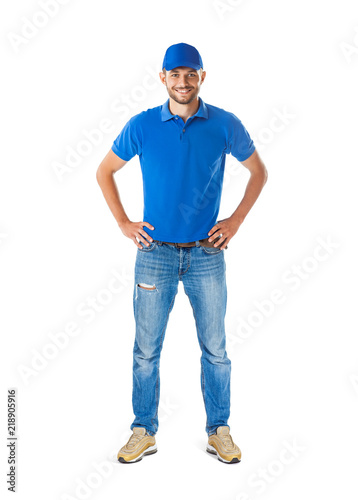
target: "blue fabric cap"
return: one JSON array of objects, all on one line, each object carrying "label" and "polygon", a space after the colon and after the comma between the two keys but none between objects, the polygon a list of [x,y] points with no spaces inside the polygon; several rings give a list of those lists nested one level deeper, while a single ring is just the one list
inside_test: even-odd
[{"label": "blue fabric cap", "polygon": [[169,107],[169,99],[162,105],[144,111],[130,118],[112,145],[113,152],[126,162],[138,154],[143,180],[144,207],[143,220],[153,225],[155,229],[143,228],[154,239],[169,242],[185,243],[207,238],[209,230],[216,224],[219,211],[222,191],[226,156],[230,154],[240,161],[246,160],[256,149],[249,134],[237,116],[225,110],[206,103],[199,97],[198,111],[184,122],[180,116],[172,114]]},{"label": "blue fabric cap", "polygon": [[164,57],[163,64],[162,68],[164,68],[168,71],[181,66],[188,67],[198,70],[203,67],[202,59],[197,49],[194,47],[185,43],[179,43],[169,47],[166,52]]}]

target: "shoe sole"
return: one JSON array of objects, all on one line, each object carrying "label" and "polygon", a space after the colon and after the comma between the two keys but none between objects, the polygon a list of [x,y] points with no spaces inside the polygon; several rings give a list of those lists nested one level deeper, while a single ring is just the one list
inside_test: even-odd
[{"label": "shoe sole", "polygon": [[153,454],[157,452],[157,446],[155,445],[146,449],[142,454],[135,458],[129,461],[127,461],[122,457],[118,458],[117,460],[121,463],[127,464],[134,463],[141,461],[143,457],[144,456]]},{"label": "shoe sole", "polygon": [[228,461],[222,458],[219,454],[215,448],[210,445],[207,445],[206,451],[210,454],[215,455],[217,456],[218,460],[224,463],[228,464],[239,463],[240,461],[242,461],[235,457],[230,461]]}]

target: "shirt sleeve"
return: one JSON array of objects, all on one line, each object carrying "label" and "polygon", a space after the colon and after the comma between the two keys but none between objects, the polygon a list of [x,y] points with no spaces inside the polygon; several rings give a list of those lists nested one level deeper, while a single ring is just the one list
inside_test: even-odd
[{"label": "shirt sleeve", "polygon": [[231,117],[229,131],[229,152],[236,158],[240,161],[246,160],[255,150],[255,145],[248,132],[240,120],[234,114],[230,113]]},{"label": "shirt sleeve", "polygon": [[141,153],[141,146],[140,135],[138,129],[136,115],[131,118],[125,125],[117,137],[114,141],[111,150],[118,156],[123,160],[128,161],[138,154],[139,156]]}]

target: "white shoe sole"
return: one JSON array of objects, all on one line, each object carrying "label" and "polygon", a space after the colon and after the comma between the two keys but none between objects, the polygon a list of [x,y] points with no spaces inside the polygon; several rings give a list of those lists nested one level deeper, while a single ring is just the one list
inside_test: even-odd
[{"label": "white shoe sole", "polygon": [[230,461],[228,461],[221,457],[217,451],[214,447],[208,444],[207,445],[206,451],[209,453],[217,456],[218,460],[224,463],[232,464],[233,463],[238,463],[241,461],[237,458],[234,458]]},{"label": "white shoe sole", "polygon": [[134,463],[139,461],[142,460],[143,456],[149,455],[153,454],[157,452],[157,446],[156,444],[146,449],[137,457],[131,460],[126,460],[122,457],[116,460],[121,463]]}]

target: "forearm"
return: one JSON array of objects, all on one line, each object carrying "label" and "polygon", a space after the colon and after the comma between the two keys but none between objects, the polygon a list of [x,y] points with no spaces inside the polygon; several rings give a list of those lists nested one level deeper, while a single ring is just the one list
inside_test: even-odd
[{"label": "forearm", "polygon": [[123,207],[118,190],[117,186],[114,180],[113,174],[111,175],[97,175],[97,180],[108,206],[117,222],[120,228],[124,222],[129,221],[129,219]]},{"label": "forearm", "polygon": [[258,172],[252,173],[249,180],[242,200],[237,208],[232,215],[233,218],[242,223],[251,209],[255,203],[261,192],[266,182],[267,178],[267,174],[266,169]]}]

